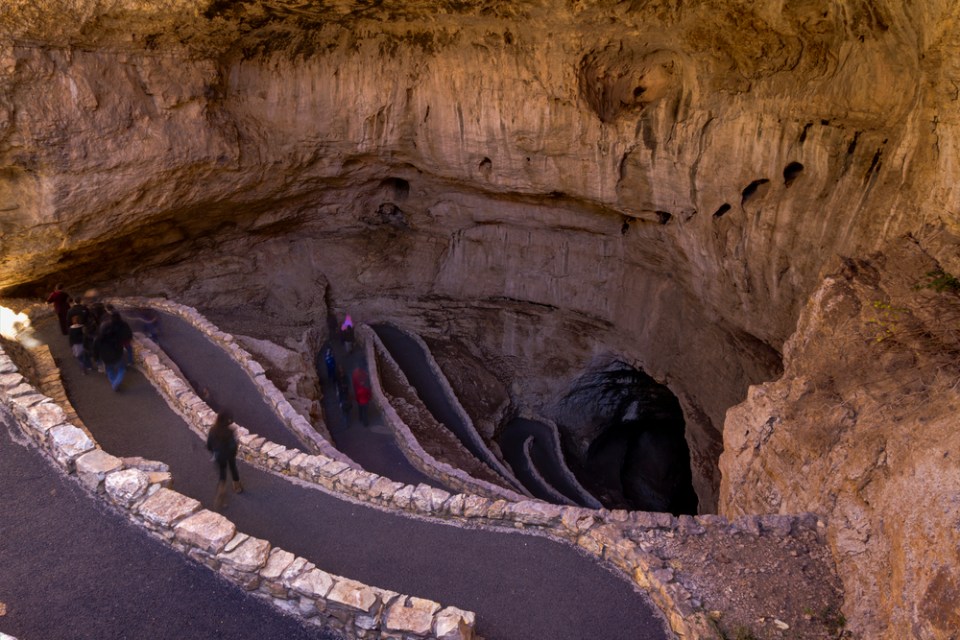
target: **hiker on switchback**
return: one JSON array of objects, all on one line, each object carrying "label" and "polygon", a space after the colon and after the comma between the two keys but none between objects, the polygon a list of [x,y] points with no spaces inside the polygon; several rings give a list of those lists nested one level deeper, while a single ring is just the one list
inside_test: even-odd
[{"label": "hiker on switchback", "polygon": [[228,413],[221,411],[217,416],[214,424],[211,428],[207,440],[206,447],[213,455],[213,460],[218,464],[218,482],[214,505],[216,510],[225,506],[226,498],[226,470],[229,465],[233,484],[233,491],[238,494],[243,493],[243,487],[240,481],[236,460],[238,445],[235,433],[231,426],[232,420]]}]

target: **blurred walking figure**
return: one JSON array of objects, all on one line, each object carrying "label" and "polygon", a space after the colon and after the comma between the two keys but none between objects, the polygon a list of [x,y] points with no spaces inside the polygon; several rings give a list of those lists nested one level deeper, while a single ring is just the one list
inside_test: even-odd
[{"label": "blurred walking figure", "polygon": [[81,365],[83,369],[85,375],[92,367],[89,355],[85,346],[85,327],[80,315],[72,315],[68,336],[71,352]]},{"label": "blurred walking figure", "polygon": [[79,317],[79,324],[82,325],[86,322],[88,315],[88,308],[83,304],[82,299],[72,298],[70,302],[70,307],[66,314],[67,322],[68,325],[73,325],[76,321]]},{"label": "blurred walking figure", "polygon": [[349,427],[352,408],[352,402],[350,396],[349,382],[342,366],[337,366],[336,377],[338,400],[342,412],[345,427]]},{"label": "blurred walking figure", "polygon": [[334,381],[336,374],[336,363],[332,347],[329,343],[323,351],[323,358],[327,374],[328,381]]},{"label": "blurred walking figure", "polygon": [[69,331],[69,325],[67,321],[67,313],[70,307],[70,296],[62,289],[63,285],[58,283],[54,286],[54,290],[49,295],[46,300],[47,303],[53,304],[55,313],[57,314],[60,325],[61,331],[63,335],[68,335]]},{"label": "blurred walking figure", "polygon": [[353,370],[352,379],[353,387],[358,409],[358,415],[363,426],[368,426],[368,406],[371,396],[371,391],[368,378],[366,373],[360,366]]},{"label": "blurred walking figure", "polygon": [[128,335],[129,327],[120,317],[119,313],[115,312],[102,324],[94,344],[94,355],[97,360],[103,363],[109,381],[113,390],[117,391],[124,377],[126,366],[124,362],[124,343],[130,339]]},{"label": "blurred walking figure", "polygon": [[214,507],[220,510],[226,503],[226,470],[229,465],[235,494],[242,493],[243,489],[239,476],[236,461],[238,445],[235,433],[231,425],[232,419],[227,412],[221,411],[217,416],[214,424],[209,431],[206,445],[218,467],[218,481]]},{"label": "blurred walking figure", "polygon": [[345,348],[348,354],[351,353],[354,341],[354,326],[350,315],[347,314],[340,330],[342,340]]}]

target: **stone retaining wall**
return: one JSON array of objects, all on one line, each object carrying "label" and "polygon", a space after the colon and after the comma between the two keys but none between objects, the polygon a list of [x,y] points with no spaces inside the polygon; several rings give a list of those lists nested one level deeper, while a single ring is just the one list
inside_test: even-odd
[{"label": "stone retaining wall", "polygon": [[[297,412],[281,392],[267,376],[261,364],[248,352],[240,346],[234,336],[221,330],[193,308],[163,299],[155,298],[124,298],[105,300],[118,308],[152,308],[181,318],[206,336],[209,340],[222,348],[249,376],[279,418],[307,449],[319,452],[330,458],[341,461],[355,468],[360,467],[347,456],[341,452],[305,418]],[[324,433],[328,433],[325,424],[316,425]]]},{"label": "stone retaining wall", "polygon": [[[388,398],[381,383],[382,376],[391,375],[401,384],[405,384],[406,378],[373,330],[364,324],[357,327],[357,338],[365,350],[365,357],[368,365],[372,396],[374,401],[380,409],[386,424],[392,432],[399,447],[409,462],[424,474],[441,482],[446,486],[455,490],[496,499],[505,499],[513,501],[521,501],[528,498],[514,491],[474,477],[462,470],[437,460],[423,449],[407,424],[400,416]],[[473,456],[463,447],[464,455]],[[411,386],[410,392],[415,394]]]},{"label": "stone retaining wall", "polygon": [[488,460],[481,461],[489,465],[499,474],[513,484],[515,490],[522,491],[522,484],[515,476],[512,471],[487,445],[474,426],[472,418],[468,415],[428,346],[418,334],[409,332],[401,327],[391,324],[395,328],[402,332],[417,343],[424,355],[432,377],[437,383],[440,390],[466,427],[467,432],[471,437],[472,442],[478,449],[486,454]]},{"label": "stone retaining wall", "polygon": [[533,459],[532,452],[534,441],[533,435],[526,437],[522,445],[522,453],[531,474],[535,482],[539,484],[540,488],[548,494],[550,501],[555,504],[577,506],[575,502],[564,495],[548,481],[542,474]]},{"label": "stone retaining wall", "polygon": [[551,430],[553,437],[554,454],[556,458],[560,463],[561,471],[567,481],[577,492],[578,496],[588,507],[599,509],[603,507],[597,499],[584,488],[576,477],[566,464],[564,456],[562,451],[559,430],[555,422],[528,411],[524,410],[519,412],[519,417],[544,424]]},{"label": "stone retaining wall", "polygon": [[[669,514],[559,506],[535,500],[510,501],[469,494],[454,494],[422,484],[413,487],[392,481],[321,454],[308,454],[273,443],[240,428],[241,455],[252,464],[284,475],[295,476],[333,492],[378,508],[473,525],[519,528],[573,544],[615,567],[651,596],[679,638],[720,640],[721,635],[715,620],[727,610],[750,609],[739,590],[726,589],[728,577],[714,568],[696,566],[703,559],[685,552],[704,548],[735,548],[746,554],[754,547],[767,548],[764,565],[749,568],[753,577],[793,571],[798,581],[806,579],[808,559],[803,554],[814,544],[822,544],[825,524],[813,514],[745,516],[733,521],[714,515],[673,517]],[[141,349],[145,373],[199,434],[204,435],[216,415],[160,358]],[[197,327],[205,333],[218,330],[205,320]],[[785,545],[794,543],[797,550],[788,555],[783,552]],[[756,618],[767,612],[747,611],[746,616]],[[755,582],[755,590],[763,590],[763,581]],[[810,584],[797,583],[798,588],[810,588]],[[201,317],[194,309],[188,315]]]},{"label": "stone retaining wall", "polygon": [[[232,522],[220,514],[202,508],[198,501],[172,490],[172,478],[165,464],[136,458],[120,458],[103,451],[88,433],[70,422],[66,411],[22,376],[16,363],[0,348],[0,398],[26,434],[92,493],[123,511],[130,520],[194,560],[204,564],[257,597],[265,598],[283,611],[300,617],[308,622],[335,629],[352,639],[406,640],[410,639],[471,640],[475,623],[474,613],[367,585],[326,572],[301,557],[240,532]],[[59,372],[40,361],[38,374],[43,378],[59,377]],[[212,411],[193,403],[193,414],[198,419],[208,419]],[[326,459],[343,473],[349,470],[345,463]],[[156,355],[147,353],[142,358],[159,360]],[[172,381],[170,375],[162,378],[169,385]]]}]

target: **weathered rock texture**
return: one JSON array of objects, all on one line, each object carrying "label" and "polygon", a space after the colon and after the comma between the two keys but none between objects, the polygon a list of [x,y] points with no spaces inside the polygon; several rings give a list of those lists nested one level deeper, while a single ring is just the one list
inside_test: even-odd
[{"label": "weathered rock texture", "polygon": [[[960,5],[939,0],[925,2],[804,0],[786,3],[580,0],[363,2],[11,0],[0,8],[0,287],[38,290],[61,278],[73,289],[106,281],[121,292],[166,293],[235,319],[244,334],[252,322],[299,337],[305,324],[322,324],[328,284],[337,306],[365,319],[394,319],[429,337],[447,332],[474,343],[483,359],[495,363],[517,400],[546,412],[590,361],[619,357],[669,386],[684,408],[694,483],[704,512],[718,504],[723,415],[755,384],[780,374],[779,352],[826,262],[836,255],[865,256],[895,237],[931,226],[944,232],[923,245],[948,273],[960,273],[959,111],[955,108],[960,74]],[[757,477],[757,497],[772,481]]]},{"label": "weathered rock texture", "polygon": [[747,401],[729,410],[724,432],[725,450],[722,459],[721,511],[727,514],[816,511],[830,516],[830,543],[845,585],[847,615],[863,638],[953,638],[960,627],[960,528],[960,432],[957,428],[960,390],[960,284],[940,292],[924,286],[934,280],[935,263],[911,241],[902,241],[882,255],[866,260],[847,260],[824,281],[802,313],[797,331],[785,346],[785,373],[780,380],[751,388]]}]

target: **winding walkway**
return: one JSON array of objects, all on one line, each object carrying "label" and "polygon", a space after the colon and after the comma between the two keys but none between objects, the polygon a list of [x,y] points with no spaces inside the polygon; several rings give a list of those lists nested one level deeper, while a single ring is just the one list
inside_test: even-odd
[{"label": "winding walkway", "polygon": [[[425,597],[477,612],[477,632],[488,640],[558,639],[653,640],[670,636],[646,597],[619,575],[569,545],[541,537],[502,530],[468,529],[439,522],[404,517],[337,498],[311,486],[240,464],[246,493],[231,497],[225,512],[239,529],[311,560],[326,570],[384,588]],[[131,370],[119,393],[112,392],[101,375],[82,375],[54,324],[49,321],[40,326],[39,337],[48,343],[61,368],[65,386],[80,417],[106,451],[123,456],[141,456],[169,464],[177,490],[212,508],[216,475],[203,444],[169,408],[140,374]],[[228,357],[221,364],[213,353],[203,352],[209,343],[197,333],[166,331],[160,341],[181,369],[200,388],[206,388],[212,401],[232,410],[237,422],[256,432],[269,428],[266,421],[255,418],[248,404],[255,396],[238,387],[244,374]]]},{"label": "winding walkway", "polygon": [[507,461],[525,484],[540,499],[557,501],[549,497],[551,492],[558,492],[563,499],[563,503],[575,504],[590,508],[601,508],[599,502],[591,496],[577,482],[563,460],[557,435],[547,424],[532,419],[517,417],[508,423],[500,436],[499,443]]},{"label": "winding walkway", "polygon": [[[76,481],[69,479],[24,435],[8,411],[0,409],[0,598],[6,613],[0,616],[0,631],[25,640],[98,640],[112,638],[228,638],[232,640],[336,640],[341,636],[313,627],[305,627],[299,620],[283,615],[268,603],[252,598],[205,567],[184,560],[182,555],[150,536],[85,492]],[[135,373],[132,389],[146,383]],[[103,378],[96,381],[109,388]]]},{"label": "winding walkway", "polygon": [[442,390],[428,362],[429,356],[413,337],[394,325],[384,323],[370,325],[401,369],[425,406],[439,423],[447,427],[461,442],[473,456],[503,478],[511,486],[517,485],[518,480],[507,477],[511,474],[499,459],[488,449],[465,416]]}]

